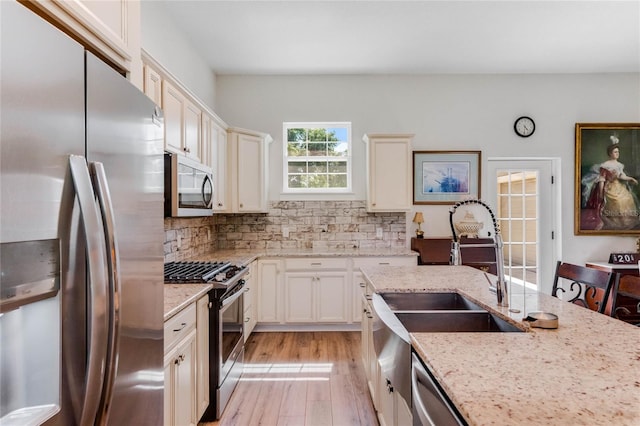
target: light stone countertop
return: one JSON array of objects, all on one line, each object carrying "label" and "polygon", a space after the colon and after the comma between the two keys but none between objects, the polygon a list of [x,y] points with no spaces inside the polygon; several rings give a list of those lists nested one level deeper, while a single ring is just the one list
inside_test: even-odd
[{"label": "light stone countertop", "polygon": [[376,291],[457,291],[512,322],[523,326],[522,318],[530,311],[547,311],[559,316],[559,328],[554,330],[531,328],[525,333],[410,333],[412,345],[440,383],[469,425],[559,425],[640,425],[640,329],[607,316],[529,289],[524,294],[510,294],[510,306],[521,309],[522,313],[510,313],[507,307],[497,307],[495,294],[490,292],[484,274],[479,270],[465,266],[423,266],[407,267],[378,266],[363,268],[363,275]]},{"label": "light stone countertop", "polygon": [[172,317],[208,292],[213,286],[212,284],[164,284],[164,320],[165,322]]}]

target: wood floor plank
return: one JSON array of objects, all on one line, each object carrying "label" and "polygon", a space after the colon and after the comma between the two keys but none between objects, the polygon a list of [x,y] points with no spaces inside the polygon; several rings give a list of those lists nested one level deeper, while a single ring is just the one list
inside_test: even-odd
[{"label": "wood floor plank", "polygon": [[369,393],[360,354],[360,332],[267,332],[252,334],[245,345],[245,372],[219,422],[200,423],[200,426],[376,426],[378,422]]},{"label": "wood floor plank", "polygon": [[305,426],[333,426],[332,417],[331,400],[308,400],[307,402],[306,409]]}]

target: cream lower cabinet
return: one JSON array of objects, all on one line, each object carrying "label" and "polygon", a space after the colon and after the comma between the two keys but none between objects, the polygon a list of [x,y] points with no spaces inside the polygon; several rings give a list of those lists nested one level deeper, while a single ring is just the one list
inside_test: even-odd
[{"label": "cream lower cabinet", "polygon": [[377,393],[377,363],[375,351],[373,344],[373,320],[371,296],[372,292],[370,288],[366,284],[362,287],[359,287],[360,291],[360,296],[359,298],[362,316],[361,327],[361,354],[365,375],[374,406],[378,410]]},{"label": "cream lower cabinet", "polygon": [[405,400],[394,390],[394,384],[388,378],[384,377],[380,374],[380,368],[379,364],[377,370],[378,374],[378,378],[377,382],[378,386],[377,392],[378,396],[378,402],[377,409],[380,426],[404,426],[413,424],[413,420],[411,409]]},{"label": "cream lower cabinet", "polygon": [[194,303],[166,322],[164,330],[165,347],[164,364],[164,423],[168,426],[186,426],[197,425],[196,406],[196,368],[197,364],[196,321],[196,304]]},{"label": "cream lower cabinet", "polygon": [[196,366],[196,418],[200,419],[209,405],[210,401],[209,382],[209,319],[211,303],[207,294],[196,301],[196,345],[197,349]]},{"label": "cream lower cabinet", "polygon": [[285,306],[285,323],[303,323],[307,322],[322,323],[345,323],[349,321],[348,297],[349,281],[348,275],[349,259],[341,258],[297,258],[293,259],[286,259],[286,269],[284,286]]},{"label": "cream lower cabinet", "polygon": [[249,271],[245,276],[245,286],[247,289],[243,296],[244,308],[244,318],[243,333],[245,344],[257,323],[257,301],[253,302],[257,293],[256,277],[257,273],[257,261],[253,261],[248,267]]},{"label": "cream lower cabinet", "polygon": [[259,323],[279,323],[283,321],[284,317],[284,312],[282,300],[283,259],[258,259],[258,288],[257,295],[258,299],[257,314],[257,319]]}]

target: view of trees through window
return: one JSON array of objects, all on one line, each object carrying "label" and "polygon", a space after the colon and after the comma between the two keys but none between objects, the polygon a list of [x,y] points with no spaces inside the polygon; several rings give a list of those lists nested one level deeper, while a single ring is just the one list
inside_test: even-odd
[{"label": "view of trees through window", "polygon": [[349,166],[350,150],[350,123],[336,123],[328,125],[292,123],[285,123],[286,145],[286,190],[308,190],[312,191],[331,190],[348,190],[350,186]]}]

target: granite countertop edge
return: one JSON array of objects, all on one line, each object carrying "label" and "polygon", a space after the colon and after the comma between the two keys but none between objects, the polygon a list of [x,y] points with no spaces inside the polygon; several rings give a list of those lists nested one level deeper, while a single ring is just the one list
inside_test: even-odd
[{"label": "granite countertop edge", "polygon": [[196,302],[201,297],[207,293],[214,286],[211,284],[164,284],[164,320],[165,322],[174,316],[192,303]]}]

